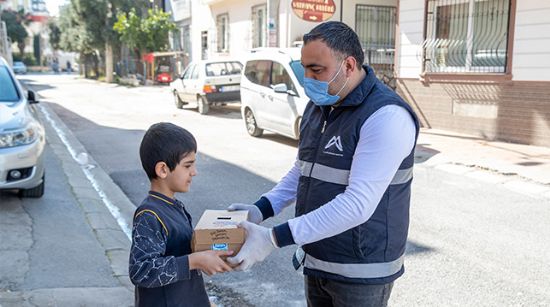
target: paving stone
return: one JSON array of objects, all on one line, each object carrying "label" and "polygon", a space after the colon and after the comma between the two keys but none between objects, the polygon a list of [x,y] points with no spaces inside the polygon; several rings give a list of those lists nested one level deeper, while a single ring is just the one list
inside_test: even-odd
[{"label": "paving stone", "polygon": [[105,249],[107,251],[115,250],[119,249],[129,251],[131,243],[127,236],[120,230],[104,229],[98,229],[95,233],[99,241]]}]

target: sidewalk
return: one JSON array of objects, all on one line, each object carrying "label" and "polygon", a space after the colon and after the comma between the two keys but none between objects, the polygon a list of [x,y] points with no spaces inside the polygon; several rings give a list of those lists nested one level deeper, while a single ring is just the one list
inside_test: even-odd
[{"label": "sidewalk", "polygon": [[479,138],[433,129],[422,129],[418,142],[416,154],[416,161],[424,166],[437,168],[442,170],[504,185],[518,192],[525,194],[550,198],[550,148],[499,142],[487,141]]}]

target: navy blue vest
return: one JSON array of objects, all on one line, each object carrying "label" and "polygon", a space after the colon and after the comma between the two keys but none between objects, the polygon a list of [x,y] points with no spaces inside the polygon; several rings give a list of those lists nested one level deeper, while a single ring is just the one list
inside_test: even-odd
[{"label": "navy blue vest", "polygon": [[[296,216],[303,215],[320,207],[345,191],[354,153],[358,142],[361,128],[366,120],[380,108],[389,105],[397,105],[406,109],[414,120],[418,137],[419,125],[416,116],[410,106],[394,92],[377,79],[371,67],[364,66],[367,75],[360,85],[347,95],[341,104],[331,111],[331,107],[319,107],[310,102],[305,110],[300,130],[299,155],[302,174],[299,181],[296,205]],[[306,256],[303,274],[355,283],[378,284],[391,282],[404,273],[403,258],[408,233],[412,170],[414,162],[414,148],[401,164],[392,182],[388,187],[371,218],[365,223],[332,237],[303,246]]]}]

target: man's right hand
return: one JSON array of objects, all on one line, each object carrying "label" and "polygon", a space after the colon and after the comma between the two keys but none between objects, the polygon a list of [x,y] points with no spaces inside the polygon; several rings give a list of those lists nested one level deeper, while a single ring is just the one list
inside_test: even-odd
[{"label": "man's right hand", "polygon": [[258,224],[260,224],[263,220],[263,215],[257,206],[241,203],[232,203],[227,209],[228,211],[247,210],[248,210],[248,220],[253,223]]}]

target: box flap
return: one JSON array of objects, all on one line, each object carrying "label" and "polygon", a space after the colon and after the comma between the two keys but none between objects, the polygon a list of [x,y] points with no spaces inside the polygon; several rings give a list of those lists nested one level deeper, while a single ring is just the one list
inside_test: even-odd
[{"label": "box flap", "polygon": [[239,223],[247,220],[248,216],[248,211],[244,210],[233,211],[221,210],[205,210],[194,230],[207,229],[232,229],[236,228]]}]

